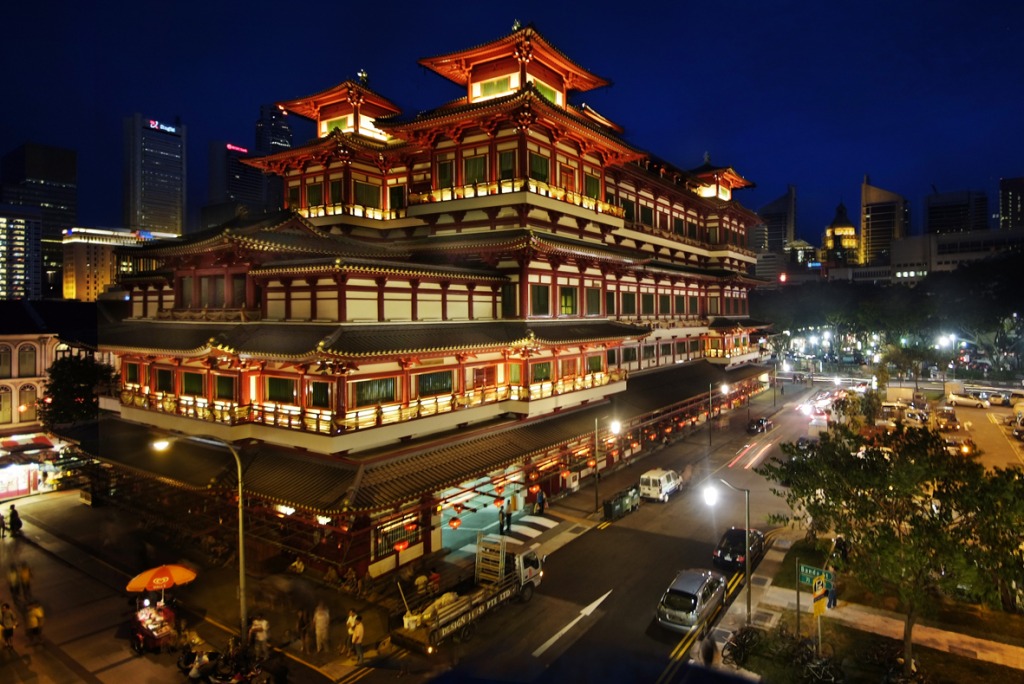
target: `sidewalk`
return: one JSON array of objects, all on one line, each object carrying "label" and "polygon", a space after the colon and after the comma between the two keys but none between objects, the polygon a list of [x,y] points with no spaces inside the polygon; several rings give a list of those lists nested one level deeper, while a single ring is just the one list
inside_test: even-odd
[{"label": "sidewalk", "polygon": [[[800,533],[788,531],[778,536],[752,576],[751,619],[753,624],[767,628],[774,627],[783,611],[796,612],[795,590],[773,587],[771,583],[787,552]],[[913,633],[913,644],[1024,671],[1024,647],[973,637],[924,625],[916,624]],[[899,640],[903,637],[904,619],[901,614],[840,600],[836,609],[828,611],[826,618],[839,621],[855,629]],[[719,652],[731,634],[742,627],[746,620],[746,587],[742,587],[713,632]],[[808,617],[800,622],[805,632],[813,623],[810,589],[801,592],[800,612]],[[699,661],[699,640],[691,651],[691,659]]]}]

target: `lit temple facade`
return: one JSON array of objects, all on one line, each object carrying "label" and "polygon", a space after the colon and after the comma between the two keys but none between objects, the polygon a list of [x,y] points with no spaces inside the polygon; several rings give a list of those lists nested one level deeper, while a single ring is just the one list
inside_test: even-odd
[{"label": "lit temple facade", "polygon": [[[313,560],[354,564],[376,575],[442,547],[444,530],[457,528],[457,514],[474,496],[515,498],[521,507],[543,486],[550,496],[574,480],[628,457],[639,444],[612,445],[597,463],[591,417],[535,448],[507,431],[581,413],[626,390],[634,378],[693,363],[737,370],[759,362],[758,324],[748,318],[748,292],[758,285],[746,231],[760,219],[733,199],[733,191],[752,185],[730,167],[676,168],[626,143],[621,128],[589,108],[571,105],[571,95],[608,84],[561,53],[531,26],[475,48],[421,60],[421,65],[467,88],[462,99],[409,117],[360,78],[278,106],[317,123],[316,141],[246,162],[284,181],[287,212],[236,221],[203,233],[141,247],[161,268],[120,280],[132,303],[132,318],[101,331],[101,347],[119,357],[121,420],[158,429],[230,441],[253,460],[245,485],[255,498],[330,529],[317,539],[345,539]],[[491,440],[465,457],[447,453],[469,439]],[[269,464],[293,463],[275,475]]]}]

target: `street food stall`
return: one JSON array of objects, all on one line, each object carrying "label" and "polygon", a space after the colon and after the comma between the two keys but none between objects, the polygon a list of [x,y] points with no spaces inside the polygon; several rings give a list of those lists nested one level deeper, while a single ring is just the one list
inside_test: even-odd
[{"label": "street food stall", "polygon": [[140,573],[128,583],[127,590],[131,592],[151,592],[160,591],[160,598],[153,606],[149,598],[140,599],[131,620],[131,646],[138,653],[149,651],[167,651],[177,646],[177,617],[174,612],[165,602],[165,589],[192,581],[197,574],[189,568],[178,565],[163,565]]}]

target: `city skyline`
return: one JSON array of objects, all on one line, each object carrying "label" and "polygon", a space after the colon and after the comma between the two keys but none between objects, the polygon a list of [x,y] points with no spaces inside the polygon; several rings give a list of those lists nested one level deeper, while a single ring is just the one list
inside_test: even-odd
[{"label": "city skyline", "polygon": [[[260,105],[319,92],[366,70],[370,87],[412,114],[457,98],[459,89],[416,64],[443,45],[464,49],[510,31],[514,20],[532,24],[571,59],[614,84],[575,98],[624,127],[627,141],[686,170],[701,165],[705,151],[714,163],[731,166],[757,186],[736,196],[753,211],[783,195],[790,184],[797,187],[797,236],[817,245],[839,202],[858,207],[864,174],[876,185],[902,195],[911,203],[913,234],[920,233],[925,196],[934,191],[984,191],[994,214],[999,177],[1024,176],[1023,145],[1011,133],[1024,117],[1012,32],[1024,9],[996,7],[964,17],[952,0],[930,4],[927,16],[919,8],[873,2],[808,6],[804,3],[741,3],[724,9],[651,2],[635,14],[569,12],[530,2],[484,16],[470,4],[453,3],[445,11],[409,19],[329,10],[307,17],[281,19],[275,3],[251,2],[244,13],[185,1],[174,12],[123,3],[93,10],[71,5],[55,15],[44,5],[14,7],[11,26],[45,26],[45,31],[18,31],[0,48],[7,64],[18,64],[7,87],[11,101],[24,103],[0,113],[0,154],[30,141],[76,149],[79,162],[79,224],[90,226],[120,226],[123,201],[121,120],[137,112],[151,119],[181,120],[189,129],[189,219],[194,222],[206,198],[206,147],[212,139],[252,147]],[[298,145],[312,137],[312,125],[293,117]]]}]

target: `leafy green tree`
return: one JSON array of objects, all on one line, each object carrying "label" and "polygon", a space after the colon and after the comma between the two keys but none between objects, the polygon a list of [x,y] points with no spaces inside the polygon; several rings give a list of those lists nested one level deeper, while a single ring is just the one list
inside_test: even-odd
[{"label": "leafy green tree", "polygon": [[98,415],[98,403],[97,388],[110,380],[113,370],[111,366],[97,362],[93,356],[67,356],[55,360],[48,370],[48,378],[45,384],[44,397],[39,405],[38,413],[41,423],[50,431],[59,426],[65,426],[96,419]]},{"label": "leafy green tree", "polygon": [[848,568],[862,583],[895,596],[904,618],[904,661],[908,670],[912,661],[912,634],[917,621],[935,610],[939,590],[947,590],[957,581],[945,569],[966,567],[967,538],[973,534],[972,526],[964,524],[962,511],[977,509],[977,497],[970,494],[981,490],[984,471],[974,457],[952,456],[937,433],[924,429],[900,429],[871,443],[841,423],[824,432],[809,458],[801,457],[794,444],[781,446],[789,460],[774,459],[761,465],[756,471],[777,485],[771,490],[785,500],[806,526],[819,530],[831,530],[851,543]]}]

